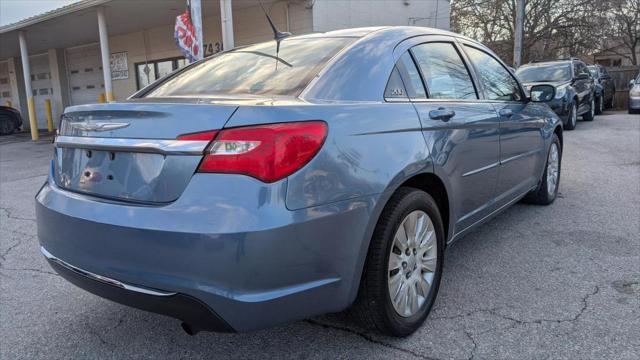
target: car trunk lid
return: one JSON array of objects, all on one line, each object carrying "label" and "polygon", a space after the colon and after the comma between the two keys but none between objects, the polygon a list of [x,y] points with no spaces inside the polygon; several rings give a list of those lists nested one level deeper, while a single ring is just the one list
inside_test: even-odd
[{"label": "car trunk lid", "polygon": [[190,133],[221,129],[238,107],[232,104],[205,104],[189,100],[178,100],[171,103],[137,102],[76,106],[66,109],[55,144],[56,148],[54,168],[54,177],[57,185],[67,190],[117,200],[142,203],[166,203],[176,200],[184,190],[202,158],[203,152],[208,144],[207,140],[178,140],[177,136]]}]

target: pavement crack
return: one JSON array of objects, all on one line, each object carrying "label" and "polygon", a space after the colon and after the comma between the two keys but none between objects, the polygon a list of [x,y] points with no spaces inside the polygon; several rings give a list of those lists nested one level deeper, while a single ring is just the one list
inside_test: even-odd
[{"label": "pavement crack", "polygon": [[21,217],[14,215],[12,211],[7,208],[3,207],[0,207],[0,210],[4,211],[6,213],[6,217],[12,219],[17,220],[30,221],[34,222],[37,220],[34,218],[27,218]]},{"label": "pavement crack", "polygon": [[97,338],[103,345],[112,346],[110,347],[115,347],[115,344],[109,342],[105,340],[99,332],[92,328],[89,324],[85,322],[85,326],[86,326],[90,334],[91,334]]},{"label": "pavement crack", "polygon": [[323,323],[317,321],[315,320],[307,319],[303,321],[313,325],[319,326],[326,329],[332,329],[341,331],[353,334],[360,337],[365,340],[371,343],[379,345],[402,352],[424,360],[438,360],[437,358],[429,357],[415,352],[401,347],[396,345],[381,341],[376,339],[369,334],[365,332],[361,332],[347,327]]},{"label": "pavement crack", "polygon": [[475,358],[477,347],[478,346],[474,338],[472,333],[468,331],[464,331],[464,332],[468,339],[472,342],[473,346],[471,350],[470,355],[468,358],[468,360],[472,360]]},{"label": "pavement crack", "polygon": [[49,271],[40,269],[32,268],[8,268],[1,266],[0,267],[0,271],[8,271],[19,272],[24,271],[33,272],[50,275],[59,276],[61,276],[60,275],[54,272]]},{"label": "pavement crack", "polygon": [[14,244],[10,246],[1,254],[0,255],[0,259],[5,260],[9,253],[15,248],[21,244],[21,242],[19,241]]}]

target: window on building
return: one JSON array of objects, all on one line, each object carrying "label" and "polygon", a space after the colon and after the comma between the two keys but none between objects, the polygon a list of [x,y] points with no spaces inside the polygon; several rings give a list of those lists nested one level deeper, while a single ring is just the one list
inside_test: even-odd
[{"label": "window on building", "polygon": [[613,59],[612,63],[612,67],[621,67],[622,65],[622,59],[618,58],[619,59]]},{"label": "window on building", "polygon": [[138,90],[152,83],[156,80],[176,70],[188,65],[187,60],[181,57],[174,58],[150,61],[145,63],[139,63],[135,64],[137,85]]}]

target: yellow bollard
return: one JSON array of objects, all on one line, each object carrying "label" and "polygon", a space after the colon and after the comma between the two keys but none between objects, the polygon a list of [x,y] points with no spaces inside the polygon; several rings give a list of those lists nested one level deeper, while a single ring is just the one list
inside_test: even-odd
[{"label": "yellow bollard", "polygon": [[28,110],[31,136],[34,141],[39,139],[39,134],[37,125],[37,121],[35,107],[34,99],[31,95],[28,99]]},{"label": "yellow bollard", "polygon": [[106,94],[106,98],[107,102],[114,102],[114,97],[113,92],[107,92]]},{"label": "yellow bollard", "polygon": [[12,107],[12,102],[10,101],[6,101],[6,104],[4,104],[8,107]]},{"label": "yellow bollard", "polygon": [[51,100],[46,98],[45,103],[45,108],[47,119],[47,123],[48,131],[53,133],[54,129],[53,115],[52,113]]},{"label": "yellow bollard", "polygon": [[100,93],[98,97],[98,102],[101,103],[105,103],[105,95],[104,93]]}]

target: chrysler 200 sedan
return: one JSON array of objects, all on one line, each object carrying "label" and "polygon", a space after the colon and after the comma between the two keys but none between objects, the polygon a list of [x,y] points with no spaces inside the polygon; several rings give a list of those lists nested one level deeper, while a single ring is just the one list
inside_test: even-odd
[{"label": "chrysler 200 sedan", "polygon": [[73,106],[64,111],[48,179],[36,196],[38,232],[42,252],[53,268],[69,281],[106,299],[181,319],[185,331],[246,331],[349,308],[362,324],[390,335],[405,336],[416,330],[425,320],[435,300],[442,274],[445,248],[473,228],[523,198],[535,204],[551,204],[557,196],[560,175],[563,131],[559,119],[544,102],[554,97],[555,89],[548,85],[532,87],[530,98],[502,61],[482,44],[449,32],[425,28],[391,27],[346,30],[287,38],[278,45],[273,41],[231,50],[190,65],[145,88],[122,103]]}]

